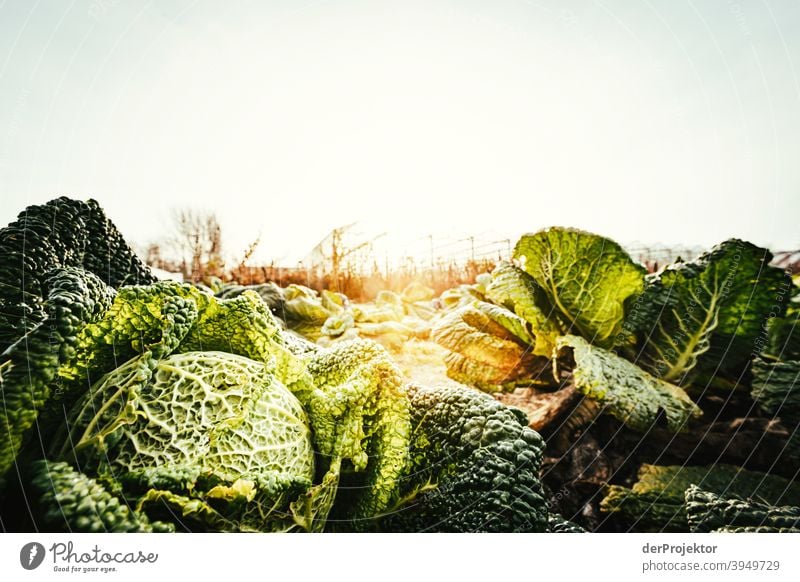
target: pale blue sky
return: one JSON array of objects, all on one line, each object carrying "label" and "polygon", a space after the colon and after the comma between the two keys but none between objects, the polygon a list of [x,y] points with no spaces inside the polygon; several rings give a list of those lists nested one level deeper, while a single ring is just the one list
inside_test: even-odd
[{"label": "pale blue sky", "polygon": [[170,208],[192,204],[219,212],[232,249],[262,232],[262,255],[292,260],[303,255],[329,228],[358,219],[410,234],[493,231],[512,235],[554,224],[584,227],[621,240],[709,245],[734,235],[781,249],[800,247],[800,4],[796,1],[440,1],[126,2],[115,0],[0,1],[0,225],[10,221],[23,207],[61,194],[97,198],[131,241],[153,240],[167,227]]}]

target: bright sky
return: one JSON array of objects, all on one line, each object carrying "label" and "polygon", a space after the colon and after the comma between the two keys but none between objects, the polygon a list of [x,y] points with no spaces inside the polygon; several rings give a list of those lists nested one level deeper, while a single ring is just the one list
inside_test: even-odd
[{"label": "bright sky", "polygon": [[292,261],[302,257],[332,227],[358,220],[413,237],[489,231],[515,234],[550,225],[579,226],[620,240],[709,245],[734,235],[779,249],[800,248],[800,3],[793,1],[481,1],[403,0],[242,2],[78,0],[71,1],[0,1],[0,225],[9,222],[23,207],[61,194],[98,199],[129,239],[139,243],[158,238],[169,227],[170,208],[191,205],[218,212],[231,251],[262,234],[262,256]]}]

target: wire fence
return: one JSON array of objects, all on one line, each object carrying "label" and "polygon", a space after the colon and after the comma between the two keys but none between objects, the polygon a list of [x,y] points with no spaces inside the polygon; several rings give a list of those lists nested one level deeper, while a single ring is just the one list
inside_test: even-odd
[{"label": "wire fence", "polygon": [[[408,239],[400,239],[387,233],[356,230],[349,225],[333,231],[321,240],[304,259],[293,265],[264,264],[254,265],[241,264],[235,267],[215,271],[225,280],[248,284],[256,284],[273,281],[280,285],[301,284],[318,290],[327,289],[341,291],[357,301],[370,299],[383,289],[400,291],[412,282],[419,282],[433,288],[438,293],[460,284],[473,283],[479,274],[491,272],[499,262],[512,260],[516,237],[497,236],[487,232],[471,234],[429,235]],[[701,247],[631,243],[624,247],[631,257],[652,272],[680,260],[692,260],[705,250]],[[774,264],[795,274],[800,270],[800,251],[775,252]],[[150,262],[154,266],[184,273],[183,277],[193,278],[178,264],[157,264]]]},{"label": "wire fence", "polygon": [[[408,242],[403,252],[392,254],[378,244],[359,244],[356,252],[349,252],[346,246],[339,250],[339,264],[334,267],[322,243],[315,248],[316,258],[309,264],[302,262],[292,268],[273,264],[238,268],[229,277],[245,284],[273,281],[283,286],[293,283],[305,285],[318,290],[327,289],[337,290],[356,300],[372,299],[379,291],[386,289],[399,291],[412,282],[420,282],[431,287],[438,293],[460,284],[473,283],[479,274],[491,272],[500,261],[512,260],[514,240],[507,238],[488,238],[478,235],[445,237],[429,235]],[[631,257],[653,272],[677,260],[691,260],[702,252],[702,248],[690,246],[681,247],[633,244],[626,248]]]}]

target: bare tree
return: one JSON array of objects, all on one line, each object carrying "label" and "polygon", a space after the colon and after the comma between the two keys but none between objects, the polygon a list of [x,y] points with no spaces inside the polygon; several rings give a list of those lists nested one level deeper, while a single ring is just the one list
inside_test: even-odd
[{"label": "bare tree", "polygon": [[189,208],[173,210],[174,234],[169,242],[177,256],[180,268],[186,280],[197,282],[213,276],[221,276],[224,271],[224,261],[222,255],[222,241],[220,224],[213,212],[204,212]]},{"label": "bare tree", "polygon": [[162,255],[161,245],[157,242],[154,242],[147,245],[145,253],[145,261],[147,265],[157,268],[163,268],[165,261]]},{"label": "bare tree", "polygon": [[[350,246],[346,244],[344,235],[355,223],[333,229],[329,236],[330,242],[330,254],[329,254],[331,273],[331,279],[334,290],[340,290],[339,287],[340,274],[345,260],[355,256],[361,250],[367,248],[371,249],[374,242],[386,234],[382,233],[372,238]],[[322,243],[317,247],[322,249]]]}]

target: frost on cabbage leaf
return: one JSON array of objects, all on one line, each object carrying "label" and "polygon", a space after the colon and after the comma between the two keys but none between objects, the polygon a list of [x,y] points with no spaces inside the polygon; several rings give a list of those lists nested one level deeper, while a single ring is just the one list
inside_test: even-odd
[{"label": "frost on cabbage leaf", "polygon": [[605,407],[606,411],[635,430],[647,431],[663,411],[668,428],[676,432],[685,428],[690,419],[701,416],[702,412],[682,389],[650,375],[639,367],[609,351],[591,345],[580,336],[564,336],[557,341],[559,357],[563,360],[568,354],[574,362],[571,379],[578,391]]},{"label": "frost on cabbage leaf", "polygon": [[371,519],[385,510],[396,499],[400,479],[407,467],[411,434],[410,403],[401,374],[382,347],[368,340],[355,340],[336,345],[313,355],[308,361],[308,368],[316,388],[303,399],[314,434],[314,444],[327,478],[334,487],[344,481],[337,494],[334,515],[342,529],[360,529],[367,526]]}]

